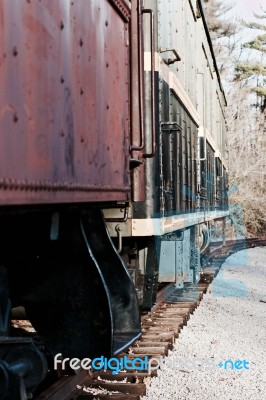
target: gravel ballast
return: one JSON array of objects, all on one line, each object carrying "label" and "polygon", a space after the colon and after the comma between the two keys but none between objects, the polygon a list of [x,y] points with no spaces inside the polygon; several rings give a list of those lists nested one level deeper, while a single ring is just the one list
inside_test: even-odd
[{"label": "gravel ballast", "polygon": [[174,349],[165,360],[162,369],[158,369],[158,376],[152,379],[147,388],[147,396],[141,399],[150,400],[166,399],[171,400],[224,399],[241,400],[245,399],[258,400],[266,399],[266,263],[266,247],[241,251],[229,257],[223,265],[215,279],[210,286],[199,306],[181,332]]}]

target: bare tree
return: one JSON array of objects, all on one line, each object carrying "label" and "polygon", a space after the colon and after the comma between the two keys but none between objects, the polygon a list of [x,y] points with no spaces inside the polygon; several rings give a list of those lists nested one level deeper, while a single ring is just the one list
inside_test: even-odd
[{"label": "bare tree", "polygon": [[[235,189],[230,197],[232,212],[238,212],[240,206],[243,212],[242,218],[238,214],[235,220],[236,225],[244,224],[246,228],[246,234],[249,236],[256,236],[263,235],[265,231],[266,223],[265,217],[266,213],[266,205],[264,200],[266,193],[265,185],[266,163],[265,159],[266,145],[266,134],[264,122],[264,115],[257,111],[251,108],[247,100],[249,93],[249,89],[235,87],[235,91],[231,95],[229,99],[230,107],[227,112],[229,157],[230,173],[230,183]],[[236,210],[235,204],[239,205],[238,210]]]},{"label": "bare tree", "polygon": [[227,13],[233,9],[233,3],[229,4],[225,4],[223,0],[203,0],[202,4],[203,6],[205,16],[212,41],[215,54],[217,59],[217,63],[221,74],[226,73],[231,66],[232,58],[238,44],[239,38],[237,37],[237,33],[241,28],[239,21],[231,16]]},{"label": "bare tree", "polygon": [[[266,168],[265,164],[266,140],[265,124],[266,110],[252,107],[255,94],[251,95],[255,77],[264,76],[265,66],[261,63],[262,58],[252,65],[249,60],[245,60],[255,49],[264,55],[265,41],[264,35],[260,35],[255,39],[245,43],[240,34],[247,28],[261,29],[262,24],[246,24],[242,22],[242,25],[227,15],[228,11],[232,9],[233,5],[227,5],[221,0],[204,0],[203,4],[206,18],[210,31],[220,71],[225,88],[228,106],[226,111],[227,117],[227,138],[229,154],[229,174],[230,180],[229,185],[230,213],[234,223],[234,230],[238,237],[263,235],[266,226],[265,215],[265,177]],[[260,85],[257,85],[257,97],[264,88]],[[247,65],[240,63],[243,58]],[[265,16],[259,16],[261,20]]]}]

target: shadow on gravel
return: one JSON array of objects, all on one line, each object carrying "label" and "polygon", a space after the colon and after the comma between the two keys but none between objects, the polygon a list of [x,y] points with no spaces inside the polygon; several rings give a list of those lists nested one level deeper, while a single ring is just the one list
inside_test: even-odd
[{"label": "shadow on gravel", "polygon": [[238,280],[234,279],[228,279],[224,277],[224,271],[220,270],[219,274],[217,275],[215,279],[212,283],[212,292],[214,296],[219,297],[229,297],[240,298],[247,297],[248,293],[248,289],[244,283]]}]

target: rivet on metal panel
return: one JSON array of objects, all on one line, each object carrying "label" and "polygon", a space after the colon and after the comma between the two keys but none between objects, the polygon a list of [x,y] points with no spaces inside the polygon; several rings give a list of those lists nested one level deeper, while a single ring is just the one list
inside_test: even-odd
[{"label": "rivet on metal panel", "polygon": [[3,189],[7,189],[8,184],[6,179],[3,179],[2,182],[0,180],[0,187]]}]

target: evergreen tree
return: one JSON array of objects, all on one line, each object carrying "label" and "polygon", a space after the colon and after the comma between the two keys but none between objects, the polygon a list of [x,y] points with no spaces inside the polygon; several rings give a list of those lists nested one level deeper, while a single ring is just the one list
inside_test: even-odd
[{"label": "evergreen tree", "polygon": [[204,14],[206,18],[208,27],[211,35],[212,40],[215,41],[225,37],[230,37],[235,34],[236,28],[237,28],[237,24],[231,20],[228,19],[226,14],[231,10],[233,6],[229,4],[225,4],[222,0],[203,0],[202,5],[204,10]]},{"label": "evergreen tree", "polygon": [[[257,58],[250,61],[240,62],[236,64],[235,70],[236,74],[235,76],[237,81],[245,81],[246,85],[251,87],[253,92],[257,93],[257,101],[256,106],[261,108],[262,113],[266,108],[266,64],[265,60],[266,52],[266,24],[261,23],[257,22],[248,22],[250,23],[243,22],[243,25],[248,28],[262,31],[262,34],[258,34],[255,38],[243,44],[243,48],[249,49],[257,51]],[[262,15],[253,14],[258,19],[266,19],[266,10],[264,10]]]},{"label": "evergreen tree", "polygon": [[[251,86],[257,94],[259,100],[265,100],[263,81],[266,65],[262,63],[266,52],[265,34],[266,28],[262,23],[248,23],[241,27],[237,20],[233,20],[227,13],[232,7],[219,0],[202,0],[205,16],[210,32],[223,83],[225,87],[228,107],[226,111],[228,140],[230,189],[229,193],[230,209],[230,214],[234,222],[233,229],[235,233],[244,232],[248,236],[259,236],[265,234],[266,224],[266,205],[262,200],[265,196],[266,169],[265,162],[266,138],[266,130],[265,126],[266,110],[262,114],[259,109],[252,108],[253,97],[249,95]],[[243,40],[240,34],[240,29],[244,31],[248,28],[259,29],[264,32],[243,45]],[[244,56],[253,54],[262,56],[253,63],[250,59],[241,65],[239,62]],[[255,15],[262,22],[266,15],[261,16]],[[233,232],[228,232],[230,238],[234,238]]]},{"label": "evergreen tree", "polygon": [[232,55],[235,50],[237,45],[236,34],[240,30],[240,25],[237,20],[229,16],[228,13],[233,8],[233,4],[226,4],[221,0],[202,0],[202,5],[205,17],[212,41],[214,51],[219,69],[221,74],[227,73],[232,63]]}]

